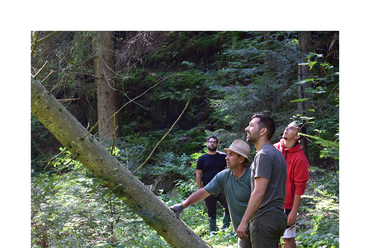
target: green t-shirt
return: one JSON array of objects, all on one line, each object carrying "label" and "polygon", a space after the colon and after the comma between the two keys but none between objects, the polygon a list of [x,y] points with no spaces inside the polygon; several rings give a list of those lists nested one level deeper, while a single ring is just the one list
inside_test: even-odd
[{"label": "green t-shirt", "polygon": [[231,169],[226,169],[218,173],[204,188],[207,192],[213,195],[217,196],[217,193],[224,192],[228,204],[231,221],[233,225],[234,230],[237,229],[245,212],[248,205],[249,200],[251,192],[251,170],[249,166],[243,176],[237,179],[234,175]]},{"label": "green t-shirt", "polygon": [[257,153],[251,166],[252,172],[251,171],[252,189],[252,193],[255,186],[254,181],[256,177],[262,177],[270,179],[268,184],[264,198],[259,208],[255,213],[251,219],[252,220],[266,212],[276,212],[278,216],[281,216],[285,217],[284,210],[284,205],[286,190],[286,180],[287,174],[286,163],[284,157],[280,151],[271,144],[265,144]]}]

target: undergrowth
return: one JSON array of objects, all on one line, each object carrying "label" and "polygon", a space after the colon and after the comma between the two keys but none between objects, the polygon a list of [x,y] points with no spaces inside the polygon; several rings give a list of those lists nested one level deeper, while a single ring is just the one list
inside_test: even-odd
[{"label": "undergrowth", "polygon": [[[105,187],[78,161],[71,159],[71,155],[67,152],[50,164],[52,170],[39,174],[33,174],[31,192],[31,247],[37,247],[172,247],[135,213]],[[299,212],[296,242],[298,247],[313,247],[330,248],[339,247],[339,173],[312,167],[311,176]],[[201,236],[204,241],[215,247],[237,247],[237,238],[231,226],[228,230],[219,230],[217,235],[209,236],[207,213],[203,201],[185,209],[181,215],[182,220],[197,234]],[[201,151],[190,156],[185,155],[167,154],[160,171],[162,174],[164,169],[173,170],[178,166],[182,166],[183,174],[188,180],[178,180],[176,185],[177,193],[173,197],[163,193],[158,196],[167,207],[182,201],[197,189],[194,179],[195,162],[202,153]],[[124,151],[116,148],[113,153],[123,164],[127,162]],[[219,206],[217,211],[217,222],[218,228],[222,226],[223,207]],[[132,168],[130,162],[127,167]]]}]

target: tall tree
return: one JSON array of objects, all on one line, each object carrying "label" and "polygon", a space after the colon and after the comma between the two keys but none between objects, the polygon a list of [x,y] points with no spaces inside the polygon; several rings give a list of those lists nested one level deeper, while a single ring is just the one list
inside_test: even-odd
[{"label": "tall tree", "polygon": [[114,115],[118,109],[117,96],[114,79],[114,64],[114,48],[113,33],[109,31],[103,31],[94,33],[93,45],[96,50],[96,55],[94,59],[94,69],[95,79],[97,86],[97,107],[99,123],[99,136],[101,141],[104,146],[109,146],[114,136],[120,136],[120,129],[118,123],[119,117]]},{"label": "tall tree", "polygon": [[[299,31],[298,34],[299,43],[301,50],[305,57],[301,59],[305,62],[307,62],[307,56],[312,50],[311,32],[309,31]],[[306,64],[302,63],[298,65],[298,80],[300,81],[308,78],[312,75],[310,71],[310,67]],[[299,98],[303,99],[307,97],[309,93],[305,93],[305,88],[307,87],[306,83],[304,84],[300,84],[298,88],[298,90]],[[302,140],[303,148],[304,152],[307,158],[309,158],[307,143],[307,142],[306,138]],[[305,115],[306,111],[305,104],[304,102],[298,102],[298,106],[301,113]],[[304,127],[304,130],[306,130],[306,127]],[[309,96],[312,97],[312,94]]]},{"label": "tall tree", "polygon": [[127,206],[137,213],[150,226],[170,244],[176,247],[209,247],[206,243],[187,226],[181,219],[177,219],[172,211],[171,211],[124,166],[103,147],[63,106],[54,96],[47,91],[39,81],[31,79],[31,111],[46,128],[90,171],[97,177],[103,180],[108,188],[127,204]]},{"label": "tall tree", "polygon": [[[303,80],[309,78],[311,75],[310,68],[305,62],[307,62],[307,55],[312,51],[311,38],[311,32],[309,31],[299,31],[298,34],[298,38],[301,51],[303,54],[301,59],[305,63],[299,64],[299,76],[298,74],[299,80]],[[305,98],[305,92],[306,84],[301,84],[301,86],[298,90],[300,99],[301,98]],[[304,114],[305,110],[304,102],[300,102],[302,103],[299,103],[299,110]]]}]

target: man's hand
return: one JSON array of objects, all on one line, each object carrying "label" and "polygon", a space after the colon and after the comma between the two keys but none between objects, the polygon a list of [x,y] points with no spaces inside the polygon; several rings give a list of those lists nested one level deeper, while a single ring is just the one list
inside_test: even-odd
[{"label": "man's hand", "polygon": [[243,220],[238,227],[237,230],[237,235],[240,239],[244,239],[248,237],[248,236],[246,232],[248,227],[248,223],[244,223]]},{"label": "man's hand", "polygon": [[297,212],[295,212],[292,210],[289,214],[287,218],[287,225],[294,225],[292,224],[296,223],[297,217]]},{"label": "man's hand", "polygon": [[181,213],[184,208],[181,203],[177,204],[176,204],[170,207],[171,210],[175,212],[177,218],[179,218],[180,213]]}]

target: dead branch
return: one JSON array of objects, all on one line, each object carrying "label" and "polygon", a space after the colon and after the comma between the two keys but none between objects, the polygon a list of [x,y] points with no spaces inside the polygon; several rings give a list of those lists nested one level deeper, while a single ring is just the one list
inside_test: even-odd
[{"label": "dead branch", "polygon": [[173,76],[173,74],[161,80],[157,83],[149,88],[141,94],[138,96],[132,99],[126,103],[117,111],[105,122],[103,126],[97,133],[93,135],[94,137],[104,129],[109,121],[113,118],[115,114],[117,114],[126,106],[130,103],[135,101],[135,100],[139,98],[145,94],[150,90],[158,85],[169,78]]},{"label": "dead branch", "polygon": [[65,152],[68,147],[65,147],[62,151],[55,156],[50,159],[47,161],[42,161],[38,163],[47,163],[45,162],[49,163],[44,167],[44,170],[49,166],[52,161],[53,161],[58,157]]},{"label": "dead branch", "polygon": [[48,63],[48,61],[45,61],[44,65],[41,67],[33,77],[35,80],[38,75],[45,67]]},{"label": "dead branch", "polygon": [[81,140],[82,140],[90,134],[94,128],[98,125],[101,120],[98,120],[98,121],[90,130],[87,134],[82,137],[81,136]]},{"label": "dead branch", "polygon": [[188,105],[190,101],[189,100],[186,104],[186,105],[182,112],[177,119],[173,124],[169,130],[168,131],[156,145],[153,149],[149,156],[147,158],[143,163],[143,164],[136,169],[133,174],[136,174],[137,171],[141,169],[150,158],[158,146],[171,131],[176,124],[182,116],[185,111],[186,110]]}]

